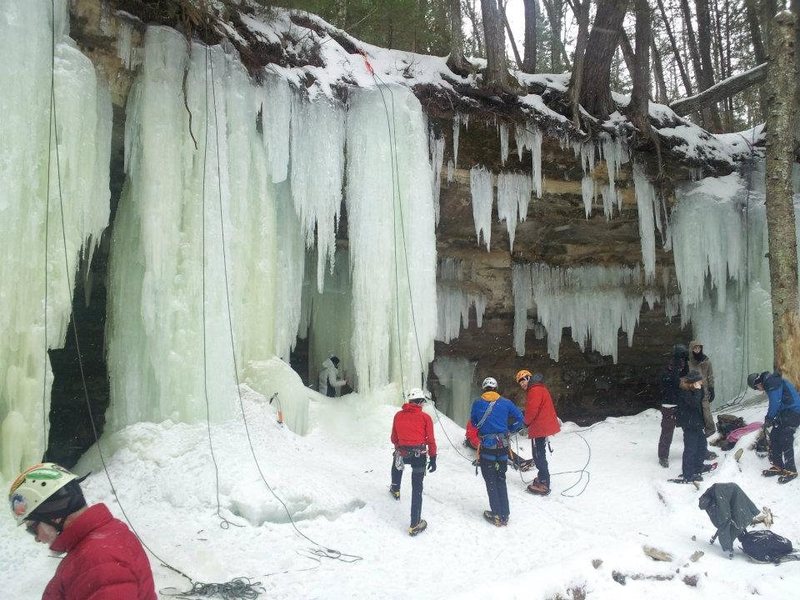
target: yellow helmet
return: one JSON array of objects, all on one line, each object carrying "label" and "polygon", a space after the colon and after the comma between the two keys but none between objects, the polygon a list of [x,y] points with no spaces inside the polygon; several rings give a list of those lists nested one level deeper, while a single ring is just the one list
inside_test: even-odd
[{"label": "yellow helmet", "polygon": [[73,481],[81,481],[82,479],[56,463],[41,463],[28,468],[20,474],[12,484],[9,491],[9,500],[10,506],[18,525],[22,524],[31,514],[57,492]]},{"label": "yellow helmet", "polygon": [[525,369],[521,369],[523,370],[518,371],[515,377],[515,379],[518,383],[522,379],[527,377],[528,378],[532,377],[532,373]]}]

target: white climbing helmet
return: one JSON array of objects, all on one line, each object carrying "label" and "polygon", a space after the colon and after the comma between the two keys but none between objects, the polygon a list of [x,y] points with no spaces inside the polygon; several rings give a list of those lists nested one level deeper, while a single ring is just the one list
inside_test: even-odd
[{"label": "white climbing helmet", "polygon": [[56,463],[41,463],[33,466],[22,472],[11,485],[9,492],[9,500],[10,506],[18,525],[22,524],[32,513],[54,494],[73,481],[81,481],[82,479]]},{"label": "white climbing helmet", "polygon": [[415,402],[419,403],[424,402],[427,398],[426,394],[422,389],[418,388],[414,388],[406,392],[405,398],[406,402]]},{"label": "white climbing helmet", "polygon": [[488,389],[497,389],[498,385],[497,380],[492,377],[487,377],[483,380],[481,388],[485,390]]}]

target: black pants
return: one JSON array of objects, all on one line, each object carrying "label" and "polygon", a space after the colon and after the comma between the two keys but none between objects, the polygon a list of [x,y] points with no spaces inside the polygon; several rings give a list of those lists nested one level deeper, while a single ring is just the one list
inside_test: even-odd
[{"label": "black pants", "polygon": [[684,447],[682,463],[682,474],[684,478],[688,479],[702,472],[703,462],[707,452],[707,443],[702,426],[695,428],[684,428]]},{"label": "black pants", "polygon": [[661,424],[661,432],[658,445],[658,459],[668,459],[670,447],[672,442],[674,431],[676,424],[676,413],[677,409],[675,406],[667,407],[661,406],[662,417]]},{"label": "black pants", "polygon": [[[427,463],[427,457],[424,453],[417,456],[410,454],[402,459],[404,463],[412,466],[412,474],[411,478],[412,486],[411,513],[410,526],[412,527],[419,523],[421,516],[423,484]],[[391,475],[392,489],[399,492],[403,473],[403,469],[398,469],[393,456]]]},{"label": "black pants", "polygon": [[533,459],[538,471],[537,477],[539,481],[549,487],[550,483],[550,476],[546,453],[547,439],[545,436],[531,439],[531,443]]},{"label": "black pants", "polygon": [[507,460],[507,454],[503,453],[498,455],[492,454],[482,451],[480,462],[481,472],[485,482],[491,512],[499,516],[502,520],[507,520],[510,513],[506,482]]},{"label": "black pants", "polygon": [[771,464],[783,469],[794,472],[797,472],[794,456],[794,437],[795,431],[800,423],[800,413],[789,410],[780,412],[770,433],[770,440],[769,457]]}]

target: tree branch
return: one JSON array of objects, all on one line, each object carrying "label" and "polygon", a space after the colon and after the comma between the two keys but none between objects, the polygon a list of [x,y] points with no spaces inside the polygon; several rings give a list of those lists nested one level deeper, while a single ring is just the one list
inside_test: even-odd
[{"label": "tree branch", "polygon": [[767,75],[767,63],[763,63],[751,69],[722,81],[696,95],[675,102],[669,107],[677,114],[683,116],[695,112],[712,105],[723,99],[730,97],[752,86],[763,82]]}]

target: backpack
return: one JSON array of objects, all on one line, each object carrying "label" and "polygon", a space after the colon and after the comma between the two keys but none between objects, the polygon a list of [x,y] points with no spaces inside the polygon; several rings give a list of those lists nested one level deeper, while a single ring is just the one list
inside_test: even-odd
[{"label": "backpack", "polygon": [[791,541],[768,530],[759,530],[755,531],[744,532],[737,537],[742,545],[742,550],[749,556],[755,560],[763,562],[772,562],[776,563],[780,562],[783,557],[793,552],[793,547]]},{"label": "backpack", "polygon": [[717,429],[723,438],[727,437],[728,434],[734,430],[745,426],[746,424],[742,418],[734,415],[726,414],[720,414],[717,418]]}]

